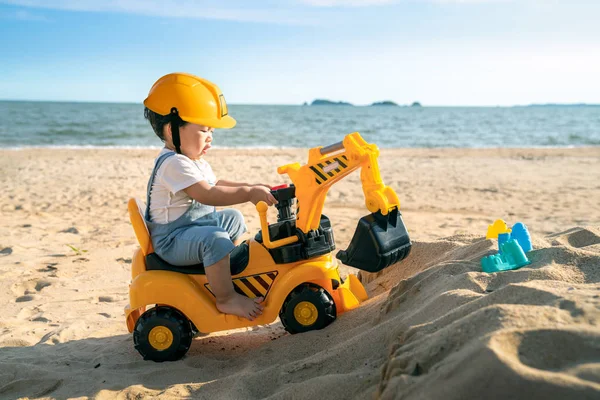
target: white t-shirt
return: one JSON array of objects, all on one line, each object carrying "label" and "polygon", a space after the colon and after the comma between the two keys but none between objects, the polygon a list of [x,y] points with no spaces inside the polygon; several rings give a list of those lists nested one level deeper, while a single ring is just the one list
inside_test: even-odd
[{"label": "white t-shirt", "polygon": [[[187,195],[183,190],[196,183],[205,180],[212,186],[216,185],[217,179],[208,162],[202,159],[195,161],[182,154],[175,154],[163,161],[157,172],[152,185],[150,195],[150,217],[152,222],[163,224],[174,221],[186,212],[192,202],[192,198]],[[158,157],[173,151],[163,147]]]}]

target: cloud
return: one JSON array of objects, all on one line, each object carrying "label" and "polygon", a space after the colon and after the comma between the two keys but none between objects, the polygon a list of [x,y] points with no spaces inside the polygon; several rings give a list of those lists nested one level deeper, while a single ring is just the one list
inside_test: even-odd
[{"label": "cloud", "polygon": [[399,2],[396,0],[301,0],[303,4],[311,6],[320,7],[358,7],[377,6],[390,4]]},{"label": "cloud", "polygon": [[8,19],[24,21],[41,21],[46,22],[50,20],[43,15],[35,14],[30,12],[26,10],[16,10],[18,11],[4,13],[0,14],[0,17],[4,19]]},{"label": "cloud", "polygon": [[[223,20],[253,22],[264,22],[284,24],[311,25],[329,21],[323,13],[328,9],[367,7],[373,7],[406,3],[423,3],[456,4],[512,2],[517,0],[279,0],[266,0],[253,2],[245,0],[222,0],[218,2],[207,0],[106,0],[102,1],[94,0],[0,0],[1,3],[29,8],[61,10],[81,12],[101,12],[122,13],[173,18],[186,18]],[[36,16],[26,11],[19,11],[22,19],[37,20],[44,17]]]},{"label": "cloud", "polygon": [[240,0],[230,0],[218,2],[203,0],[107,0],[103,1],[91,0],[0,0],[1,3],[30,8],[48,9],[81,12],[102,12],[121,13],[176,18],[210,19],[253,22],[266,22],[288,24],[312,24],[312,20],[319,16],[305,7],[294,5],[287,7],[280,7],[279,3],[274,0],[263,1],[258,4]]},{"label": "cloud", "polygon": [[[449,4],[475,4],[508,3],[516,3],[518,0],[431,0],[430,3]],[[522,2],[526,2],[528,0],[522,0]],[[545,0],[538,0],[542,2]],[[530,2],[535,0],[529,0]]]},{"label": "cloud", "polygon": [[404,3],[422,3],[457,4],[495,3],[501,3],[514,2],[517,0],[300,0],[300,2],[306,5],[316,7],[366,7],[388,5]]}]

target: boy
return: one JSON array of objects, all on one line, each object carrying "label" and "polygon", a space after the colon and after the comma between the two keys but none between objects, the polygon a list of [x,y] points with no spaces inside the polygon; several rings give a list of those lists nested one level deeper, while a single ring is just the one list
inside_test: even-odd
[{"label": "boy", "polygon": [[215,206],[228,206],[249,201],[255,204],[263,200],[270,206],[277,202],[266,185],[240,183],[223,180],[217,180],[210,166],[202,157],[210,150],[214,128],[233,128],[237,122],[228,114],[226,102],[219,88],[213,83],[193,75],[182,73],[174,73],[163,76],[155,83],[145,101],[145,115],[157,135],[165,144],[157,159],[148,184],[147,208],[145,217],[156,254],[171,264],[182,266],[203,263],[206,275],[216,299],[216,306],[219,311],[252,320],[262,313],[262,298],[250,299],[235,292],[232,283],[229,261],[229,255],[246,229],[242,214],[236,209],[215,210]]}]

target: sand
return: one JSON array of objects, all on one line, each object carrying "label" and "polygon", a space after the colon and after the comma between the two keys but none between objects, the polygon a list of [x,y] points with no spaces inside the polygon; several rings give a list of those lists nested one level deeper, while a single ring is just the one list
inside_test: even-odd
[{"label": "sand", "polygon": [[[121,398],[326,399],[371,398],[392,399],[479,398],[600,399],[600,148],[570,149],[434,150],[418,149],[382,150],[380,162],[383,180],[398,192],[405,221],[415,245],[410,257],[378,274],[360,274],[372,299],[323,330],[289,336],[279,324],[197,337],[184,360],[162,364],[141,360],[124,323],[123,308],[127,303],[132,254],[137,244],[127,217],[126,204],[128,197],[143,197],[155,150],[0,150],[0,393],[0,398]],[[219,177],[238,181],[278,183],[286,181],[275,172],[277,166],[306,159],[306,150],[213,150],[207,157]],[[532,264],[517,271],[488,274],[480,272],[480,257],[495,252],[497,242],[485,239],[486,226],[498,218],[527,223],[535,248],[529,255]],[[359,218],[367,213],[357,172],[331,189],[325,209],[333,224],[338,248],[346,248]],[[251,203],[239,206],[252,233],[259,229],[258,217]]]}]

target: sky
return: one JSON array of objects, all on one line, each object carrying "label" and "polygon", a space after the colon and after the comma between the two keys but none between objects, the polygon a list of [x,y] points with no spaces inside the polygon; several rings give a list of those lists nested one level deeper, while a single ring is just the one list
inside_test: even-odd
[{"label": "sky", "polygon": [[154,82],[162,75],[178,71],[188,72],[216,82],[230,104],[301,104],[318,98],[347,101],[359,105],[385,100],[406,104],[418,101],[425,105],[450,106],[495,106],[540,103],[600,103],[600,0],[222,0],[218,1],[188,0],[0,0],[0,99],[23,100],[128,102],[141,103]]}]

